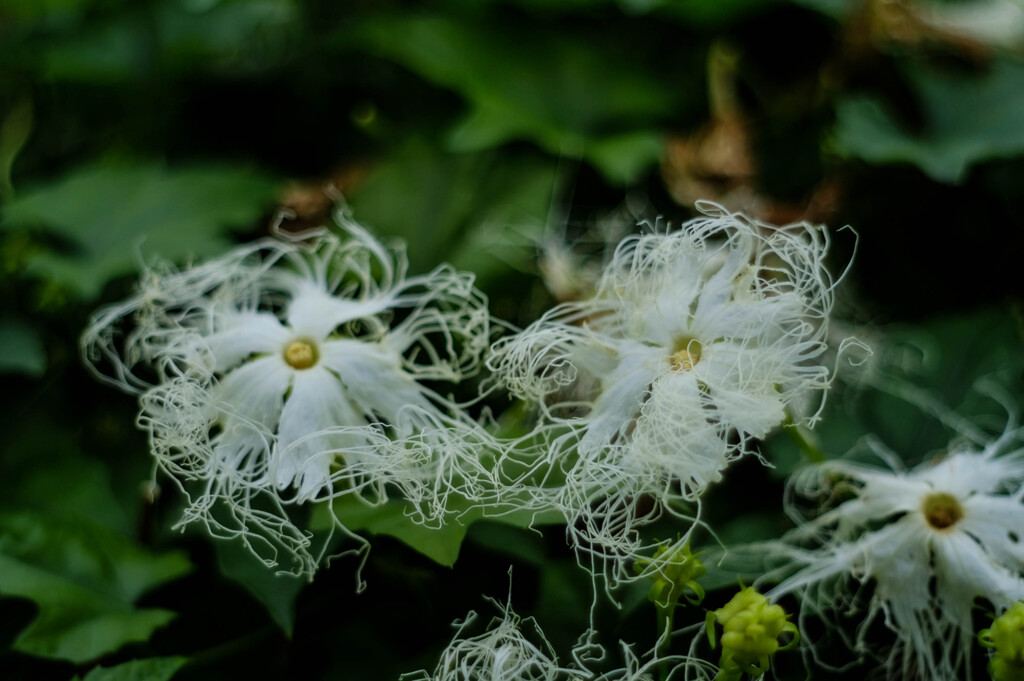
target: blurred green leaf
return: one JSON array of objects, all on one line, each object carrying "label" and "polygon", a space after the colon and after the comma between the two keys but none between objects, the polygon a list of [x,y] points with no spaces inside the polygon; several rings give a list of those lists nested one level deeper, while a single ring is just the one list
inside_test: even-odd
[{"label": "blurred green leaf", "polygon": [[[45,389],[28,397],[23,405],[5,411],[0,417],[0,429],[5,433],[4,450],[0,460],[0,511],[39,511],[55,517],[87,517],[90,522],[126,535],[137,526],[141,497],[141,483],[152,476],[152,464],[146,453],[144,438],[133,428],[135,411],[129,399],[114,408],[106,406],[97,398],[105,389],[89,390],[92,386],[75,385],[65,381],[48,383]],[[95,455],[86,454],[85,449],[93,450],[91,440],[95,431],[102,433],[103,443]]]},{"label": "blurred green leaf", "polygon": [[784,0],[619,0],[623,7],[631,11],[643,11],[660,10],[663,14],[696,26],[711,28],[725,26],[741,20],[764,10],[783,4]]},{"label": "blurred green leaf", "polygon": [[649,168],[656,166],[663,153],[663,139],[660,133],[649,131],[638,131],[603,138],[590,143],[585,150],[585,157],[608,178],[616,178],[628,183],[636,180]]},{"label": "blurred green leaf", "polygon": [[[229,70],[249,72],[267,68],[280,61],[284,47],[294,41],[298,20],[297,9],[293,0],[159,0],[119,13],[95,17],[89,21],[74,21],[62,31],[47,36],[36,46],[45,78],[51,81],[122,85],[139,83],[162,72]],[[25,18],[40,18],[26,12],[18,11]],[[69,5],[60,11],[76,9]]]},{"label": "blurred green leaf", "polygon": [[115,21],[96,25],[70,33],[67,37],[53,40],[46,45],[46,49],[39,55],[45,78],[50,81],[75,81],[96,84],[121,84],[142,78],[146,67],[147,46],[145,33],[136,19],[119,17]]},{"label": "blurred green leaf", "polygon": [[[537,11],[546,11],[553,12],[591,10],[604,6],[614,5],[615,0],[514,0],[514,6]],[[483,7],[491,8],[498,6],[510,4],[507,0],[444,0],[443,4],[446,9],[456,9],[462,12],[469,10],[477,10]]]},{"label": "blurred green leaf", "polygon": [[14,189],[11,177],[11,171],[18,154],[31,134],[33,122],[33,109],[31,100],[25,99],[13,107],[4,117],[0,125],[0,203],[4,202],[13,197]]},{"label": "blurred green leaf", "polygon": [[296,38],[296,31],[299,27],[299,8],[294,0],[192,0],[188,2],[163,2],[155,11],[163,62],[176,70],[220,68],[231,67],[235,70],[254,71],[271,67],[279,63],[285,45]]},{"label": "blurred green leaf", "polygon": [[837,19],[844,19],[857,10],[860,4],[857,0],[789,0],[794,4],[806,7],[825,15]]},{"label": "blurred green leaf", "polygon": [[433,150],[423,145],[412,145],[375,170],[368,181],[351,200],[354,218],[382,233],[399,236],[406,241],[413,270],[427,270],[446,260],[457,268],[475,272],[485,288],[487,280],[513,269],[527,269],[533,259],[546,221],[557,179],[557,169],[554,163],[535,154],[523,154],[488,152],[452,155]]},{"label": "blurred green leaf", "polygon": [[[109,471],[105,465],[78,452],[70,456],[56,456],[45,446],[39,450],[40,460],[48,463],[27,471],[19,470],[16,476],[6,478],[0,488],[3,492],[3,500],[0,504],[2,509],[44,511],[57,517],[87,516],[93,523],[121,532],[127,532],[131,525],[124,511],[118,503],[111,486]],[[70,433],[62,432],[45,437],[44,442],[52,443],[61,439],[61,435],[70,438]]]},{"label": "blurred green leaf", "polygon": [[[978,390],[978,380],[989,379],[1005,387],[1019,403],[1024,396],[1020,381],[1024,373],[1024,340],[1020,320],[1004,309],[989,309],[963,315],[938,318],[918,326],[896,326],[884,329],[873,350],[883,366],[870,369],[882,372],[878,379],[890,385],[885,391],[870,387],[837,386],[831,395],[822,420],[809,435],[829,458],[841,456],[854,448],[867,435],[877,436],[911,465],[945,446],[957,435],[931,412],[935,408],[957,413],[991,433],[1000,433],[1008,418],[1001,404]],[[776,467],[771,474],[784,477],[805,462],[793,443],[780,428],[765,443],[765,454]]]},{"label": "blurred green leaf", "polygon": [[724,523],[715,527],[716,539],[726,546],[739,545],[774,539],[780,536],[788,528],[789,524],[786,518],[778,514],[767,514],[762,511],[749,513],[737,514]]},{"label": "blurred green leaf", "polygon": [[45,350],[37,332],[30,326],[21,322],[9,320],[4,320],[0,326],[0,373],[22,373],[35,377],[42,375],[46,369],[46,357]]},{"label": "blurred green leaf", "polygon": [[84,6],[95,4],[97,0],[0,0],[0,14],[8,15],[17,19],[28,20],[34,19],[57,12],[65,12],[80,11]]},{"label": "blurred green leaf", "polygon": [[879,164],[899,162],[913,163],[934,179],[945,183],[959,183],[973,164],[989,159],[1015,157],[1024,154],[1024,62],[995,60],[987,71],[981,74],[952,73],[916,65],[907,68],[907,78],[919,101],[924,119],[924,128],[917,132],[908,130],[877,98],[853,97],[840,101],[837,106],[836,148],[840,154]]},{"label": "blurred green leaf", "polygon": [[187,661],[184,657],[165,657],[134,660],[111,667],[96,667],[87,674],[84,681],[169,681]]},{"label": "blurred green leaf", "polygon": [[0,594],[31,599],[38,605],[38,615],[18,636],[13,646],[16,650],[38,656],[85,662],[115,651],[127,643],[147,640],[154,630],[166,624],[174,617],[174,613],[163,609],[135,608],[133,604],[144,592],[182,575],[190,569],[189,561],[179,553],[152,554],[120,535],[83,520],[64,519],[33,512],[0,513]]},{"label": "blurred green leaf", "polygon": [[304,586],[308,583],[307,579],[293,575],[276,573],[255,557],[241,542],[228,541],[213,542],[222,574],[241,585],[266,607],[272,618],[289,637],[293,633],[295,621],[295,600]]},{"label": "blurred green leaf", "polygon": [[67,240],[70,249],[43,251],[30,260],[30,270],[60,282],[85,299],[94,299],[109,279],[136,270],[141,252],[172,260],[215,255],[229,246],[228,229],[252,225],[271,205],[275,184],[267,177],[247,169],[228,166],[209,166],[169,169],[155,164],[131,165],[95,164],[82,167],[55,183],[23,194],[0,213],[0,229],[41,229]]},{"label": "blurred green leaf", "polygon": [[[716,542],[699,548],[701,560],[708,572],[698,581],[708,592],[724,589],[737,589],[752,583],[764,574],[767,556],[760,552],[752,554],[748,551],[744,551],[742,544],[727,544],[728,550]],[[773,535],[754,533],[764,539],[775,539],[782,533],[778,531]],[[780,526],[784,524],[783,518],[778,516]]]},{"label": "blurred green leaf", "polygon": [[1005,426],[1008,416],[1003,406],[984,392],[982,381],[989,381],[1002,386],[1019,405],[1024,399],[1024,329],[1020,313],[1004,308],[992,308],[959,315],[942,316],[919,326],[895,326],[887,330],[885,348],[887,369],[895,378],[889,392],[900,393],[862,400],[859,411],[873,432],[881,436],[888,445],[913,462],[935,449],[944,449],[954,435],[949,426],[945,426],[928,409],[937,408],[959,414],[990,433],[1000,433]]},{"label": "blurred green leaf", "polygon": [[[422,15],[383,16],[360,25],[351,37],[365,42],[376,54],[394,60],[434,82],[461,94],[470,105],[469,113],[448,135],[448,148],[457,151],[476,151],[514,140],[530,140],[554,155],[589,158],[590,147],[606,138],[643,133],[650,137],[677,111],[681,89],[671,73],[657,72],[645,67],[641,49],[623,49],[622,41],[594,50],[593,36],[512,24],[469,23],[450,17]],[[604,164],[599,166],[615,182],[635,180],[635,164]],[[631,172],[629,177],[612,173]]]}]

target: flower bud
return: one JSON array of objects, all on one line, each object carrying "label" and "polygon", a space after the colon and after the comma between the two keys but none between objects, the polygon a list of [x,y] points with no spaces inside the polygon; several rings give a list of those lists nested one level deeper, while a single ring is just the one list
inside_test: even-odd
[{"label": "flower bud", "polygon": [[[693,605],[699,604],[704,599],[704,590],[696,580],[706,574],[707,570],[696,555],[691,552],[688,542],[681,545],[660,545],[651,559],[640,559],[633,565],[637,574],[648,576],[653,582],[648,594],[648,600],[664,607],[674,606],[682,596]],[[685,593],[689,590],[692,596]]]},{"label": "flower bud", "polygon": [[983,646],[991,648],[995,651],[989,665],[989,673],[994,681],[1015,681],[1024,678],[1024,601],[1018,601],[994,621],[992,627],[981,631],[978,635],[979,641]]},{"label": "flower bud", "polygon": [[[722,626],[720,672],[716,679],[722,681],[738,679],[744,672],[758,677],[770,668],[770,658],[776,651],[790,648],[798,641],[799,635],[796,626],[787,620],[787,615],[781,606],[772,604],[752,587],[747,587],[739,592],[723,607],[708,614],[708,633],[713,648],[715,644],[712,617]],[[784,645],[779,643],[779,637],[786,633],[793,634],[793,639]]]}]

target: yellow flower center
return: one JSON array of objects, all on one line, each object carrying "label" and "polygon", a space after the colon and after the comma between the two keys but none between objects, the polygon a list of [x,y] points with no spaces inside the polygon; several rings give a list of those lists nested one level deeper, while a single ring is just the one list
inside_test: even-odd
[{"label": "yellow flower center", "polygon": [[313,341],[306,339],[297,339],[285,346],[283,353],[284,361],[294,369],[301,370],[308,369],[316,364],[318,360],[318,351],[317,347]]},{"label": "yellow flower center", "polygon": [[701,357],[703,348],[700,342],[693,338],[684,336],[678,339],[674,345],[674,351],[670,358],[672,369],[678,371],[687,371],[692,369],[699,361]]},{"label": "yellow flower center", "polygon": [[933,528],[939,530],[944,530],[951,527],[964,517],[964,511],[958,500],[952,495],[942,492],[926,495],[922,505],[922,511],[928,524]]}]

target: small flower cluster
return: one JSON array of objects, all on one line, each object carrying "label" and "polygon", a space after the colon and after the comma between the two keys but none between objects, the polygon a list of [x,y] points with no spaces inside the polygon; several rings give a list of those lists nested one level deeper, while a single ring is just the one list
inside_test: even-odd
[{"label": "small flower cluster", "polygon": [[[709,614],[706,629],[713,648],[715,644],[714,631],[714,621],[722,626],[720,671],[715,681],[727,681],[740,678],[745,673],[755,677],[761,676],[769,670],[771,656],[796,644],[800,638],[796,626],[788,621],[786,613],[781,606],[769,603],[767,598],[752,587],[748,587],[738,592],[726,605]],[[780,644],[779,637],[788,634],[792,640],[785,644]]]},{"label": "small flower cluster", "polygon": [[638,575],[648,577],[653,583],[648,592],[648,600],[663,607],[674,606],[682,597],[695,606],[703,600],[705,593],[698,580],[708,571],[697,555],[693,554],[688,543],[677,545],[660,545],[650,559],[639,559],[634,564],[634,570]]}]

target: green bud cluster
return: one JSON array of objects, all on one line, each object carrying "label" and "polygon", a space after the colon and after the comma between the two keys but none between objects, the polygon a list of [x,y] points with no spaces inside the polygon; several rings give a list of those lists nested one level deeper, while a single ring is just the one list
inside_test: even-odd
[{"label": "green bud cluster", "polygon": [[675,605],[683,596],[692,604],[697,605],[703,600],[705,593],[697,580],[706,574],[707,569],[686,543],[680,546],[660,546],[650,559],[641,559],[636,561],[634,568],[638,574],[647,575],[653,582],[648,594],[648,600],[663,607]]},{"label": "green bud cluster", "polygon": [[995,650],[989,664],[989,673],[994,681],[1021,681],[1024,677],[1024,602],[1018,601],[994,621],[991,628],[982,630],[978,635],[981,645]]},{"label": "green bud cluster", "polygon": [[[714,620],[722,627],[720,671],[715,681],[731,681],[739,678],[744,673],[759,677],[770,668],[770,657],[779,650],[788,649],[797,643],[799,636],[796,626],[787,620],[787,615],[781,606],[772,604],[752,587],[746,587],[721,608],[708,614],[707,631],[713,649],[715,645]],[[793,638],[783,646],[778,639],[784,634],[792,634]]]}]

